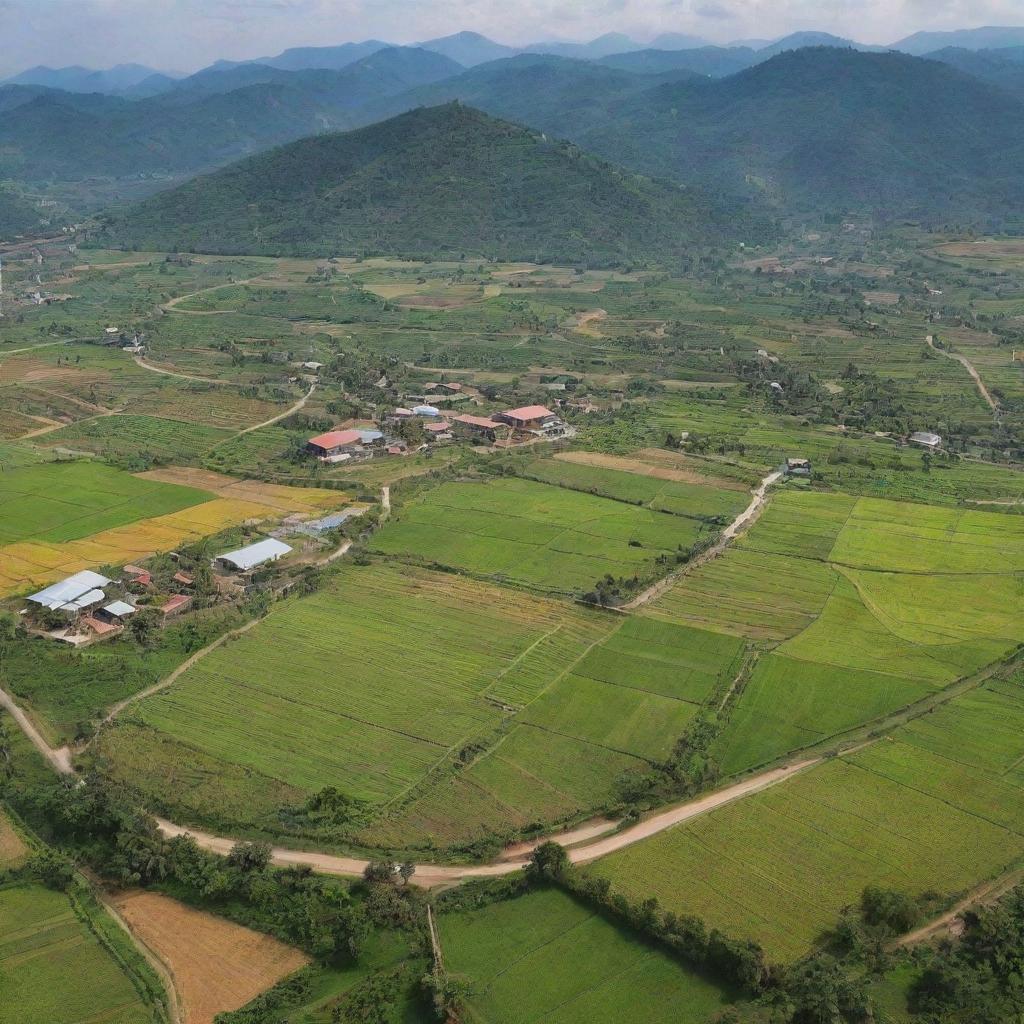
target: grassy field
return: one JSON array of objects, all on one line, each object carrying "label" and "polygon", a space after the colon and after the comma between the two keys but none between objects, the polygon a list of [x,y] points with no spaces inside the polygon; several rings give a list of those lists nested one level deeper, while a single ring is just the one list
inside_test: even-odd
[{"label": "grassy field", "polygon": [[544,459],[526,463],[521,474],[531,479],[638,505],[656,511],[667,512],[708,522],[725,524],[747,505],[749,499],[745,488],[732,486],[727,489],[694,480],[663,479],[651,475],[589,465],[558,459]]},{"label": "grassy field", "polygon": [[401,508],[393,523],[373,538],[374,548],[387,553],[407,555],[554,592],[576,592],[588,590],[608,572],[618,578],[646,577],[656,571],[658,558],[673,559],[678,551],[688,549],[705,530],[696,521],[528,480],[502,478],[483,483],[446,483]]},{"label": "grassy field", "polygon": [[545,1020],[568,1024],[614,1024],[632,1018],[641,1006],[644,1020],[656,1024],[703,1024],[732,1001],[728,994],[643,942],[624,933],[559,891],[546,889],[472,911],[440,915],[439,927],[447,968],[453,973],[465,977],[471,984],[469,1003],[473,1020],[485,1024],[520,1024],[527,1021]]},{"label": "grassy field", "polygon": [[667,909],[696,913],[733,934],[750,936],[763,944],[772,956],[797,957],[834,923],[843,906],[857,899],[864,886],[872,883],[916,895],[932,890],[950,898],[1024,858],[1024,803],[1020,765],[1024,752],[1024,691],[1019,684],[996,683],[964,696],[848,757],[827,762],[773,788],[668,831],[599,862],[593,869],[631,897],[657,896]]},{"label": "grassy field", "polygon": [[155,1019],[153,1010],[144,1003],[132,983],[76,911],[66,895],[32,884],[15,884],[0,888],[0,979],[3,983],[3,997],[0,1001],[0,1023],[5,1024],[88,1024],[101,1021],[105,1024],[151,1024]]},{"label": "grassy field", "polygon": [[109,459],[121,459],[145,457],[182,463],[196,462],[216,444],[231,437],[230,431],[194,423],[143,415],[119,415],[90,419],[45,435],[39,441],[47,447],[59,447],[91,452]]},{"label": "grassy field", "polygon": [[5,471],[0,476],[0,546],[31,539],[48,542],[59,542],[73,540],[143,519],[169,514],[207,501],[213,496],[202,490],[138,478],[107,466],[89,461],[77,461],[27,466]]},{"label": "grassy field", "polygon": [[275,831],[285,827],[278,812],[328,785],[371,805],[372,822],[359,833],[360,842],[376,846],[450,845],[567,819],[613,800],[618,778],[665,758],[700,708],[732,681],[742,657],[743,641],[651,619],[621,618],[417,568],[379,564],[346,567],[323,593],[278,607],[265,622],[197,663],[174,687],[141,703],[129,720],[104,734],[100,751],[114,776],[144,791],[150,799],[200,821],[234,821]]},{"label": "grassy field", "polygon": [[1023,624],[1016,550],[1024,536],[1024,521],[1018,517],[809,492],[777,492],[755,527],[722,557],[682,577],[668,593],[645,610],[651,616],[744,635],[768,649],[758,661],[715,747],[716,756],[727,774],[753,767],[904,707],[1006,655],[1019,641]]}]

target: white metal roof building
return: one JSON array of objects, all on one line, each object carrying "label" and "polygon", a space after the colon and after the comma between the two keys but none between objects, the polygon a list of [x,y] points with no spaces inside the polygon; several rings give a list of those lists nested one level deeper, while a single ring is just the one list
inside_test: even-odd
[{"label": "white metal roof building", "polygon": [[941,436],[933,432],[921,431],[911,433],[910,442],[929,448],[936,448],[940,446],[942,442]]},{"label": "white metal roof building", "polygon": [[101,588],[110,584],[111,580],[94,571],[84,570],[27,598],[30,602],[54,610],[77,611],[88,607],[106,598]]},{"label": "white metal roof building", "polygon": [[242,571],[246,571],[257,567],[268,562],[275,561],[292,550],[290,546],[276,539],[269,538],[240,549],[217,556],[217,561],[232,568]]}]

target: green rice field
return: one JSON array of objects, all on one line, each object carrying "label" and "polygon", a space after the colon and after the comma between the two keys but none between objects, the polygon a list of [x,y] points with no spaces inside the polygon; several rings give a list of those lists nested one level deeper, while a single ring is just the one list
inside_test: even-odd
[{"label": "green rice field", "polygon": [[560,593],[586,591],[608,573],[616,577],[649,576],[655,572],[657,558],[674,559],[677,551],[687,549],[708,529],[697,521],[529,480],[504,478],[481,483],[445,483],[404,506],[393,521],[372,540],[375,549],[390,554],[407,555],[502,580]]},{"label": "green rice field", "polygon": [[152,1010],[144,1004],[134,986],[75,910],[67,896],[35,884],[16,884],[0,887],[0,1024],[150,1024],[155,1018]]},{"label": "green rice field", "polygon": [[193,463],[219,442],[232,437],[232,431],[195,423],[143,415],[115,415],[86,420],[44,435],[40,440],[46,446],[88,451],[109,459],[121,459],[148,456],[178,463]]},{"label": "green rice field", "polygon": [[618,1024],[643,1006],[643,1019],[651,1024],[703,1024],[731,1001],[727,993],[637,938],[631,937],[557,890],[542,890],[476,910],[441,915],[438,920],[447,969],[468,979],[471,985],[469,1005],[473,1020],[485,1024],[514,1024],[542,1020],[570,1024]]},{"label": "green rice field", "polygon": [[771,956],[798,957],[834,923],[843,906],[856,900],[865,885],[875,884],[916,895],[932,890],[949,899],[1024,859],[1024,801],[1020,763],[1024,755],[1024,693],[1019,684],[993,683],[961,697],[849,756],[824,762],[779,785],[670,830],[598,862],[591,870],[611,880],[615,888],[638,900],[655,895],[666,909],[698,914],[732,934],[748,936],[762,943]]},{"label": "green rice field", "polygon": [[171,513],[212,499],[212,495],[198,489],[141,479],[103,464],[86,461],[24,465],[0,473],[0,545],[29,540],[59,542],[83,538],[98,532],[142,519]]}]

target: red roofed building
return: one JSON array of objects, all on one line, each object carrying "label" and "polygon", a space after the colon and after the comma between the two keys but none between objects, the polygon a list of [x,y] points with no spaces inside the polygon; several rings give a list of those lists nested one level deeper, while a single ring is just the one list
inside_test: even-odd
[{"label": "red roofed building", "polygon": [[514,409],[496,414],[493,418],[518,430],[552,434],[561,433],[564,428],[564,424],[555,413],[543,406],[535,405]]},{"label": "red roofed building", "polygon": [[362,435],[356,429],[330,431],[307,440],[307,450],[318,457],[323,458],[330,458],[346,454],[350,455],[361,454],[363,449]]},{"label": "red roofed building", "polygon": [[502,428],[502,424],[497,423],[492,419],[469,415],[462,415],[454,418],[452,426],[457,436],[473,439],[483,439],[493,442],[496,437],[496,431]]},{"label": "red roofed building", "polygon": [[160,609],[162,614],[165,619],[173,617],[183,613],[192,603],[192,597],[188,595],[183,595],[179,594],[171,597]]}]

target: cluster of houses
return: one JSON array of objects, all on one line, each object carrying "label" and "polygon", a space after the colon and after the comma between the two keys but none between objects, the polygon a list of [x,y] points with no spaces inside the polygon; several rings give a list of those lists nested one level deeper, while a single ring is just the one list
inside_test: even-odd
[{"label": "cluster of houses", "polygon": [[[137,604],[132,598],[154,587],[152,573],[144,567],[129,564],[123,567],[119,581],[90,570],[82,570],[27,597],[32,612],[47,613],[45,621],[41,621],[35,631],[76,646],[86,646],[97,641],[111,638],[123,632],[132,617],[144,608],[156,610],[166,622],[182,614],[192,606],[195,577],[181,570],[173,575],[172,582],[177,592],[163,598],[159,604]],[[213,561],[214,568],[238,578],[279,559],[293,550],[290,546],[274,538],[267,538],[242,548],[219,555]],[[55,628],[54,617],[61,623]]]},{"label": "cluster of houses", "polygon": [[[427,442],[422,446],[459,440],[496,445],[512,445],[539,439],[553,439],[571,436],[573,430],[557,414],[544,406],[532,405],[483,416],[467,414],[451,415],[445,413],[436,405],[422,404],[410,408],[398,407],[384,421],[384,427],[413,419],[420,421]],[[332,430],[309,439],[306,446],[309,453],[324,462],[334,464],[381,455],[402,455],[408,451],[408,444],[399,438],[390,437],[381,429],[362,427]],[[462,385],[437,385],[456,389]]]}]

